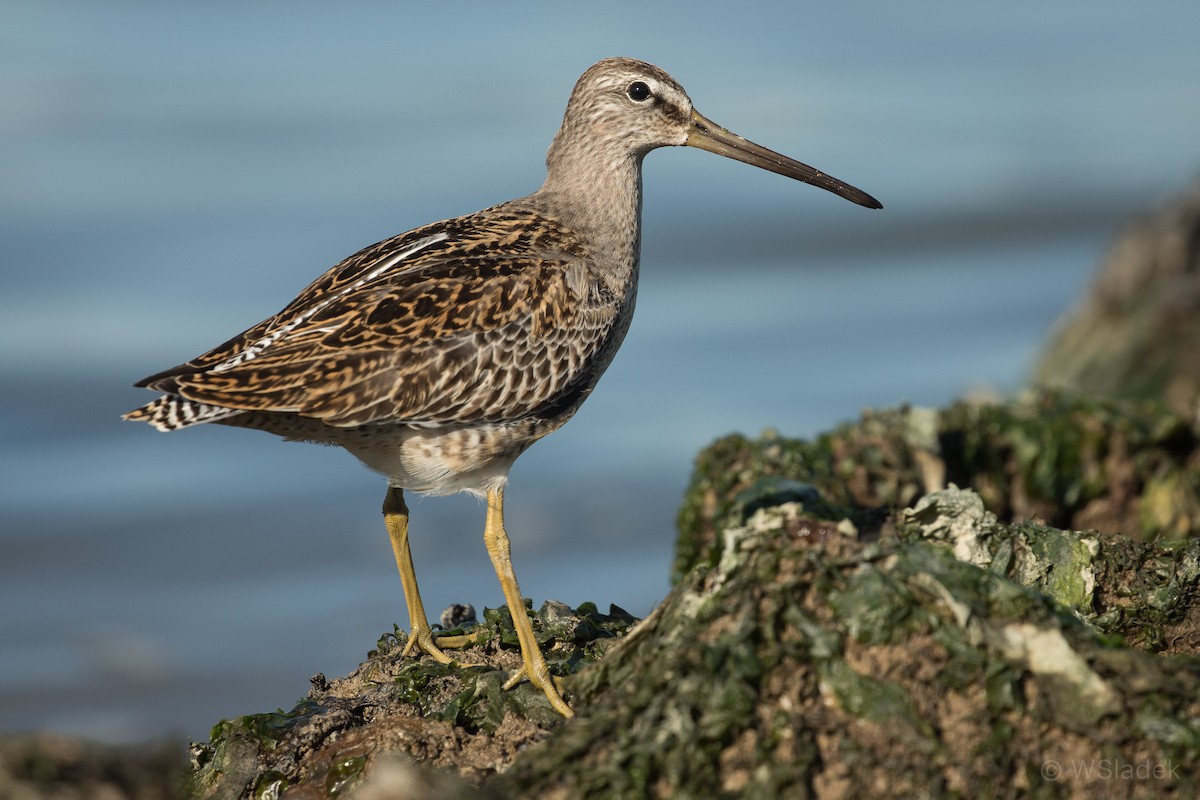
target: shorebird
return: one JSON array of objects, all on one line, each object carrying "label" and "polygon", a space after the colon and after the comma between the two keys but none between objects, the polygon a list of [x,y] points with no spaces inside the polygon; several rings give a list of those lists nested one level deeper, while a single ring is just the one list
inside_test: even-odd
[{"label": "shorebird", "polygon": [[627,58],[610,58],[591,66],[577,81],[548,152],[546,181],[534,193],[472,214],[429,224],[362,249],[317,278],[280,312],[184,364],[150,376],[135,384],[164,394],[124,416],[168,432],[208,422],[267,431],[291,440],[340,445],[388,480],[383,512],[405,594],[411,626],[404,655],[417,649],[446,664],[452,660],[443,650],[462,645],[461,637],[435,637],[422,606],[410,550],[405,490],[429,494],[466,492],[486,499],[484,539],[518,634],[524,666],[505,683],[507,689],[527,677],[561,715],[572,716],[539,649],[513,569],[503,514],[505,485],[512,464],[531,444],[565,424],[590,394],[626,336],[634,308],[639,265],[642,159],[663,145],[696,147],[823,188],[867,208],[882,208],[875,198],[833,177],[735,135],[698,113],[681,85],[657,66]]}]

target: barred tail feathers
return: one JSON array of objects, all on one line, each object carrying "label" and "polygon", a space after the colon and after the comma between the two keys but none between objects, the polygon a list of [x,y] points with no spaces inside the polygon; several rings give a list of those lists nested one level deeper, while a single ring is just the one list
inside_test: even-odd
[{"label": "barred tail feathers", "polygon": [[207,404],[172,395],[166,395],[123,415],[124,420],[145,422],[163,432],[173,431],[199,424],[212,422],[243,413],[245,411]]}]

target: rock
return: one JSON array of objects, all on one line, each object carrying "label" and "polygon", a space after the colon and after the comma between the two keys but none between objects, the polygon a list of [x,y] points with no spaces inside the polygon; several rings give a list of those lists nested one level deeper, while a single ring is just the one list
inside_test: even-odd
[{"label": "rock", "polygon": [[700,454],[678,518],[679,535],[674,572],[676,580],[700,563],[715,564],[716,527],[737,516],[742,497],[770,492],[782,480],[819,487],[823,504],[816,512],[848,519],[867,536],[879,536],[887,522],[886,510],[908,506],[925,493],[942,489],[947,481],[973,489],[1000,520],[1039,519],[1060,528],[1116,530],[1136,538],[1183,538],[1200,528],[1200,437],[1184,420],[1159,406],[1094,401],[1054,391],[1032,391],[1011,402],[958,402],[943,410],[904,408],[866,412],[857,423],[843,425],[810,441],[783,438],[770,431],[755,440],[736,434],[720,439]]},{"label": "rock", "polygon": [[[1007,404],[958,404],[942,411],[903,409],[873,413],[810,443],[767,434],[757,440],[727,436],[702,453],[682,512],[677,585],[652,615],[635,626],[627,614],[548,603],[533,619],[578,716],[565,722],[528,686],[500,692],[503,675],[488,664],[519,664],[506,611],[489,611],[462,667],[398,658],[404,634],[388,634],[361,669],[341,680],[315,682],[308,698],[290,712],[244,717],[217,726],[212,742],[196,747],[195,790],[204,797],[346,796],[636,797],[1011,795],[1026,793],[1097,797],[1194,793],[1200,786],[1200,540],[1196,501],[1199,445],[1190,428],[1167,413],[1039,393]],[[1082,517],[1106,522],[1104,530],[1080,531],[1050,523]],[[1146,509],[1155,493],[1163,494],[1172,515]],[[1118,527],[1129,520],[1138,526],[1132,538]]]},{"label": "rock", "polygon": [[[522,751],[564,722],[541,693],[526,682],[509,691],[501,690],[507,675],[521,666],[518,641],[507,609],[485,609],[483,625],[470,629],[477,643],[464,651],[452,651],[462,662],[444,666],[428,658],[401,658],[406,636],[398,631],[384,635],[364,663],[347,678],[314,680],[308,696],[291,710],[244,716],[217,724],[209,742],[193,746],[193,795],[202,798],[274,797],[284,793],[288,798],[328,797],[362,784],[364,793],[410,793],[414,796],[479,796],[473,786],[509,766]],[[554,674],[567,675],[600,658],[617,637],[628,631],[637,620],[615,606],[605,615],[590,603],[573,610],[562,603],[548,602],[536,613],[528,612]]]},{"label": "rock", "polygon": [[[1039,795],[1072,797],[1195,796],[1200,788],[1200,443],[1187,423],[1162,410],[1039,392],[1005,403],[959,403],[942,410],[899,409],[874,412],[810,442],[780,436],[726,437],[702,452],[681,512],[676,585],[659,607],[640,623],[620,610],[547,603],[530,618],[578,716],[563,721],[527,683],[503,692],[504,678],[521,664],[508,610],[487,610],[456,665],[402,657],[404,633],[387,633],[357,671],[339,680],[314,675],[308,695],[292,709],[221,721],[208,742],[193,745],[190,795],[209,798],[442,797],[870,797]],[[98,774],[122,791],[129,784],[107,755],[35,757],[0,748],[0,796],[74,796]]]},{"label": "rock", "polygon": [[1063,316],[1035,371],[1036,382],[1102,397],[1161,400],[1187,419],[1200,418],[1200,250],[1200,183],[1195,184],[1187,193],[1130,226],[1116,242],[1093,285],[1078,307]]},{"label": "rock", "polygon": [[13,800],[96,798],[137,798],[141,800],[167,800],[185,795],[188,776],[186,759],[178,742],[168,741],[148,743],[141,746],[118,746],[96,743],[58,734],[41,733],[23,736],[10,734],[0,735],[0,797]]},{"label": "rock", "polygon": [[[868,541],[839,532],[836,522],[810,515],[805,504],[789,501],[720,524],[716,566],[699,565],[687,574],[655,612],[572,685],[579,716],[523,755],[490,785],[513,797],[922,796],[932,792],[968,796],[1007,796],[1045,790],[1070,796],[1121,796],[1140,791],[1189,795],[1200,782],[1200,671],[1194,658],[1153,655],[1104,632],[1104,610],[1069,608],[1037,589],[1056,568],[1056,548],[1029,555],[1025,570],[998,555],[1031,538],[1024,526],[1001,523],[984,512],[974,493],[952,489],[921,501],[896,519],[898,534]],[[945,531],[977,527],[987,556],[975,565],[958,559]],[[1158,777],[1140,786],[1110,780],[1106,771],[1127,766]],[[1195,573],[1191,569],[1185,600],[1172,613],[1186,617],[1195,611]],[[1197,553],[1168,548],[1154,555],[1184,568]],[[1095,583],[1077,580],[1077,566],[1067,597]],[[1129,582],[1104,588],[1113,593],[1132,588]],[[1165,571],[1157,576],[1160,589],[1172,582]],[[1101,545],[1084,543],[1079,550],[1089,553]]]}]

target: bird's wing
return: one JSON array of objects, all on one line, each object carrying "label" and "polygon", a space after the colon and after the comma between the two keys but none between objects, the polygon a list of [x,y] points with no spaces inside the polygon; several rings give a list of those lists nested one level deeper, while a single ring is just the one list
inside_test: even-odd
[{"label": "bird's wing", "polygon": [[[137,384],[212,406],[247,411],[295,413],[341,427],[383,422],[438,424],[504,421],[539,414],[586,388],[596,359],[606,352],[616,319],[616,305],[600,284],[587,278],[588,256],[565,230],[536,215],[492,210],[420,228],[364,249],[325,273],[278,314],[187,363],[147,378]],[[553,250],[539,244],[553,240]]]}]

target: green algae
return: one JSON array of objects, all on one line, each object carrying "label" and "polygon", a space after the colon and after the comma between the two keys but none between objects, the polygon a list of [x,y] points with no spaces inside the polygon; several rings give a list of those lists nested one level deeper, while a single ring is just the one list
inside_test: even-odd
[{"label": "green algae", "polygon": [[325,789],[327,794],[332,797],[337,796],[362,778],[366,764],[366,756],[359,755],[341,759],[332,764],[326,775],[325,782]]},{"label": "green algae", "polygon": [[266,770],[257,776],[250,794],[256,800],[277,800],[290,784],[283,772],[275,770]]},{"label": "green algae", "polygon": [[911,604],[904,602],[905,587],[891,576],[878,570],[863,569],[848,576],[844,587],[830,587],[827,595],[830,608],[838,618],[844,620],[847,633],[857,641],[869,644],[894,642],[910,633],[915,626],[923,625],[924,620],[913,618]]},{"label": "green algae", "polygon": [[192,746],[193,769],[190,794],[203,798],[226,798],[243,796],[248,786],[251,797],[267,800],[278,796],[290,784],[287,776],[279,770],[261,768],[261,757],[278,749],[293,731],[324,711],[323,707],[310,701],[303,701],[291,710],[247,715],[218,722],[211,730],[209,742]]},{"label": "green algae", "polygon": [[810,440],[790,439],[768,431],[756,440],[737,434],[719,439],[697,456],[693,476],[678,515],[679,535],[672,575],[676,581],[698,564],[714,565],[715,531],[744,509],[791,500],[801,501],[817,519],[847,519],[866,533],[878,530],[887,512],[910,505],[922,495],[951,483],[974,490],[1002,523],[1036,518],[1052,528],[1085,529],[1100,524],[1147,541],[1186,538],[1200,528],[1200,440],[1186,422],[1157,405],[1097,401],[1043,390],[1003,403],[958,402],[943,410],[902,408],[867,412],[859,419]]}]

